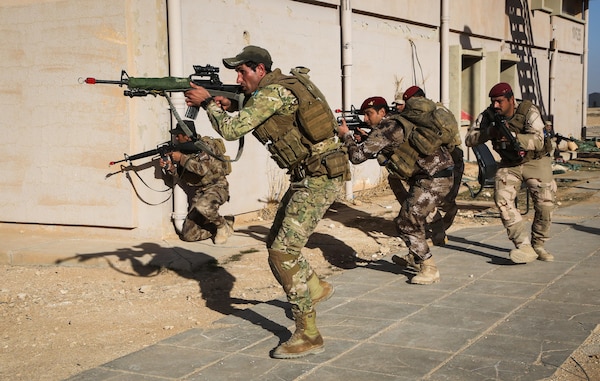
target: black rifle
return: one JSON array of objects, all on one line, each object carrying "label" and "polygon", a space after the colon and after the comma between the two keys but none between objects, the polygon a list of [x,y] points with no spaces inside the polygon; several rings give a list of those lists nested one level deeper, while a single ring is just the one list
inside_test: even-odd
[{"label": "black rifle", "polygon": [[[134,97],[138,97],[150,95],[159,95],[166,96],[166,93],[179,92],[183,92],[192,89],[190,82],[203,87],[207,89],[212,96],[223,96],[237,103],[234,107],[242,107],[244,96],[239,85],[231,85],[223,84],[219,77],[219,68],[209,65],[203,66],[197,65],[193,65],[195,73],[187,77],[165,77],[159,78],[131,77],[122,69],[120,80],[101,80],[90,77],[84,79],[80,79],[80,82],[88,84],[115,84],[121,86],[127,86],[128,90],[123,91],[125,96]],[[198,107],[189,107],[186,112],[185,116],[190,119],[195,119],[199,111]]]},{"label": "black rifle", "polygon": [[108,164],[112,166],[112,165],[126,161],[131,162],[131,161],[154,156],[158,156],[167,162],[168,158],[168,153],[178,151],[187,154],[198,153],[201,149],[192,142],[188,142],[179,144],[174,144],[171,142],[164,142],[166,143],[159,144],[156,149],[149,150],[144,152],[132,155],[123,154],[125,158],[117,161],[113,161]]},{"label": "black rifle", "polygon": [[558,143],[563,140],[567,140],[572,142],[576,142],[576,139],[572,137],[567,137],[561,134],[557,133],[553,136],[556,137],[557,141],[556,139],[557,143]]},{"label": "black rifle", "polygon": [[522,149],[520,144],[508,127],[508,123],[505,117],[495,113],[493,126],[497,129],[500,136],[496,140],[494,148],[495,148],[502,158],[510,162],[518,162],[522,161],[526,154],[526,151]]},{"label": "black rifle", "polygon": [[354,106],[351,106],[351,110],[346,110],[336,109],[335,112],[340,113],[343,115],[336,117],[338,125],[341,125],[343,119],[344,120],[349,129],[353,131],[359,128],[362,129],[371,129],[371,127],[362,120],[361,120],[357,111]]}]

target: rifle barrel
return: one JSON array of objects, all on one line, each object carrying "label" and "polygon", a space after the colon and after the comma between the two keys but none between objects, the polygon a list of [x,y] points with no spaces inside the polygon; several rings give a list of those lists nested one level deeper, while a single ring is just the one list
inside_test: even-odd
[{"label": "rifle barrel", "polygon": [[92,77],[88,77],[83,81],[87,84],[98,84],[96,83],[103,84],[113,84],[124,85],[127,83],[126,82],[122,80],[116,81],[118,80],[100,80]]}]

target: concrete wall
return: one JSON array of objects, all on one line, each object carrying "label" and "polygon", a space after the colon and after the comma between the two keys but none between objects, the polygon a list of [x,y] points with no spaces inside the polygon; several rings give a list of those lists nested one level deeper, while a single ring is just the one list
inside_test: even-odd
[{"label": "concrete wall", "polygon": [[[12,164],[2,166],[2,180],[0,211],[1,221],[46,224],[104,226],[142,229],[147,234],[163,234],[161,215],[171,207],[167,204],[152,208],[137,199],[128,180],[121,174],[105,178],[116,169],[108,167],[109,161],[121,158],[123,153],[151,149],[156,143],[168,140],[166,127],[169,120],[163,103],[156,99],[125,99],[120,88],[100,85],[93,87],[79,83],[79,77],[94,76],[106,79],[118,79],[121,69],[127,69],[131,75],[168,74],[165,7],[163,1],[129,0],[110,0],[104,1],[81,0],[77,1],[27,1],[3,2],[0,13],[2,42],[1,74],[4,85],[0,93],[0,105],[3,115],[1,147],[5,161]],[[140,186],[139,191],[148,203],[157,203],[169,193],[158,195]],[[150,168],[137,173],[147,181],[153,182],[154,171]]]},{"label": "concrete wall", "polygon": [[[274,65],[286,72],[297,64],[311,68],[311,76],[325,94],[332,108],[342,108],[340,1],[334,0],[311,2],[280,0],[182,0],[181,26],[167,25],[167,0],[62,0],[5,0],[0,4],[1,70],[0,106],[4,115],[0,143],[6,165],[1,167],[0,222],[24,223],[42,227],[57,226],[90,234],[152,237],[173,235],[170,193],[161,179],[155,162],[137,161],[134,168],[108,167],[109,162],[130,154],[155,148],[157,144],[168,140],[171,118],[164,97],[126,98],[118,86],[80,84],[80,78],[119,79],[121,69],[133,76],[159,77],[169,75],[168,28],[180,27],[183,33],[183,66],[190,75],[194,64],[219,66],[224,83],[234,83],[235,72],[223,68],[221,58],[235,55],[248,43],[266,47],[273,55]],[[521,0],[452,0],[450,4],[450,106],[457,115],[466,110],[475,114],[488,104],[487,90],[499,80],[509,80],[518,89],[533,88],[541,104],[553,114],[557,132],[579,136],[582,111],[582,62],[584,22],[573,17],[563,17],[551,9],[529,11],[532,42],[525,57],[535,66],[535,86],[523,82],[522,62],[510,64],[511,60],[521,59],[515,52],[515,38],[509,15]],[[358,107],[368,96],[381,95],[391,103],[396,93],[416,84],[424,88],[431,99],[440,100],[440,0],[352,0],[352,103]],[[231,177],[231,201],[224,206],[223,213],[238,214],[260,210],[267,200],[278,198],[287,185],[286,174],[273,163],[265,149],[249,134],[241,160],[234,163]],[[372,161],[353,167],[353,189],[358,190],[381,182],[381,168]],[[554,93],[550,100],[550,39],[556,38]],[[195,122],[200,134],[215,135],[203,111]],[[228,153],[234,157],[238,144],[227,142]],[[465,57],[474,62],[465,69]]]}]

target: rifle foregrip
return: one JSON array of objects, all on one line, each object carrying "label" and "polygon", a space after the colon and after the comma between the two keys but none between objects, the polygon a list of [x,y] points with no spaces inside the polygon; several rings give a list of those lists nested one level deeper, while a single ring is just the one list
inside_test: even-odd
[{"label": "rifle foregrip", "polygon": [[193,106],[191,106],[187,108],[185,115],[186,118],[190,119],[195,120],[197,116],[199,111],[199,107]]}]

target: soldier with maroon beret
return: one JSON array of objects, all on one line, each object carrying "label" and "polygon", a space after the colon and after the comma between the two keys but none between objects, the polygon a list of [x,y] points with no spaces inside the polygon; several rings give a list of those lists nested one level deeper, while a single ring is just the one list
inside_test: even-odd
[{"label": "soldier with maroon beret", "polygon": [[[544,136],[544,122],[538,108],[527,100],[517,104],[512,88],[508,83],[500,82],[492,87],[489,93],[491,105],[480,114],[469,130],[465,138],[465,144],[471,147],[491,141],[494,149],[501,157],[495,180],[495,203],[499,210],[502,222],[515,248],[510,251],[509,256],[514,263],[528,263],[537,259],[543,261],[553,261],[555,257],[545,249],[544,244],[550,237],[550,228],[557,186],[552,173],[550,150]],[[515,199],[523,182],[526,186],[533,200],[535,213],[531,229],[531,236],[527,231],[527,226],[515,204]]]},{"label": "soldier with maroon beret", "polygon": [[[441,146],[437,147],[431,155],[419,154],[408,140],[412,124],[397,113],[387,113],[387,102],[381,97],[370,97],[363,102],[359,112],[364,115],[364,121],[374,128],[364,141],[358,143],[344,122],[338,127],[338,134],[348,149],[349,158],[352,163],[358,164],[370,159],[377,159],[380,165],[384,166],[395,176],[409,184],[408,194],[396,197],[403,200],[400,212],[395,221],[399,235],[409,249],[409,253],[402,257],[394,256],[403,263],[394,262],[405,267],[411,267],[419,272],[409,281],[413,284],[430,284],[439,282],[440,274],[434,261],[425,234],[426,217],[442,203],[445,195],[449,193],[453,182],[452,172],[453,162],[447,147]],[[412,161],[405,166],[398,167],[399,162],[408,157],[413,157]]]}]

